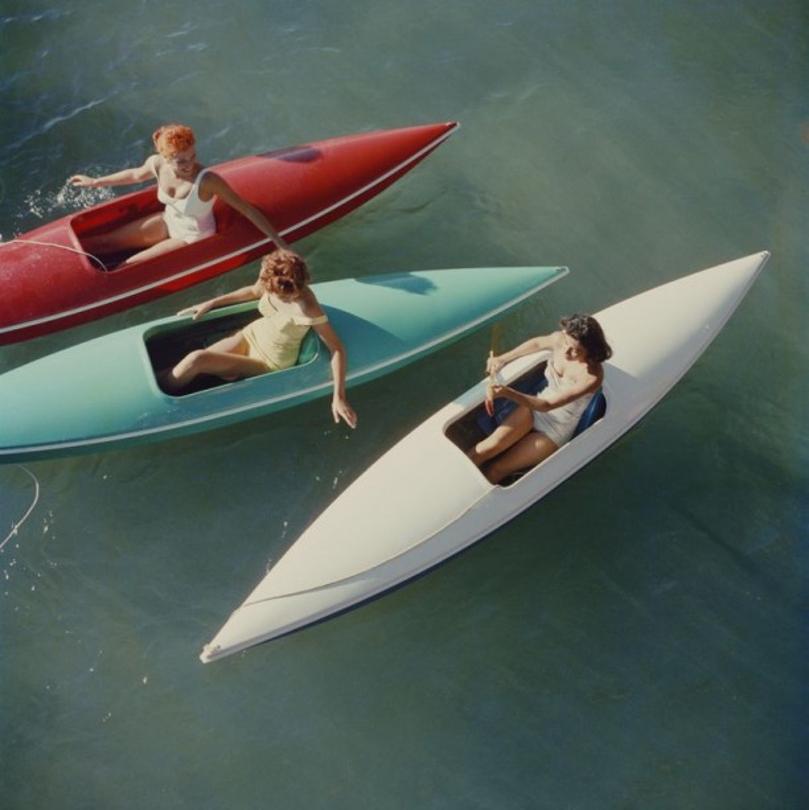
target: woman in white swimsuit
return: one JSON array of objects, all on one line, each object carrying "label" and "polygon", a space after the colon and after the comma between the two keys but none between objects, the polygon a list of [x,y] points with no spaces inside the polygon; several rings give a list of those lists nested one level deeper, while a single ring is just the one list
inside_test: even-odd
[{"label": "woman in white swimsuit", "polygon": [[560,331],[528,340],[511,351],[489,359],[486,369],[493,375],[505,364],[519,357],[544,350],[551,351],[545,370],[546,386],[535,396],[524,394],[506,386],[492,385],[486,406],[489,410],[494,398],[502,397],[515,401],[517,406],[496,429],[469,452],[470,459],[481,468],[488,479],[495,485],[512,473],[535,465],[544,460],[570,439],[593,394],[600,388],[603,380],[602,363],[611,356],[612,352],[597,321],[590,315],[573,315],[560,321]]},{"label": "woman in white swimsuit", "polygon": [[141,167],[127,169],[95,179],[85,175],[75,175],[67,182],[80,187],[120,186],[141,183],[153,178],[157,181],[159,201],[165,205],[164,213],[150,214],[107,233],[83,239],[83,246],[91,254],[106,254],[129,250],[139,251],[125,259],[124,265],[151,258],[214,234],[216,230],[213,209],[215,199],[219,197],[249,220],[279,247],[286,248],[286,244],[264,215],[235,192],[224,179],[197,162],[194,133],[189,127],[179,124],[168,124],[159,128],[152,136],[157,153],[150,156]]}]

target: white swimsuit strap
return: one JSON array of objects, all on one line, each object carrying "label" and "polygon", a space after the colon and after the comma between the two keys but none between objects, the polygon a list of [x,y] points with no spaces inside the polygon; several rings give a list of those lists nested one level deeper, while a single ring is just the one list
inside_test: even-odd
[{"label": "white swimsuit strap", "polygon": [[204,174],[205,174],[210,170],[204,167],[198,174],[192,183],[192,187],[189,193],[185,199],[189,198],[193,193],[199,198],[198,190],[200,182]]}]

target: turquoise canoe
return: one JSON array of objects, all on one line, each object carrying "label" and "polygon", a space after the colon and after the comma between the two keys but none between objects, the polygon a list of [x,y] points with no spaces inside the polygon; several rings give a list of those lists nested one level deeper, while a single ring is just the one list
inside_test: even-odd
[{"label": "turquoise canoe", "polygon": [[[306,338],[296,367],[226,384],[214,378],[202,379],[196,389],[178,397],[162,392],[155,372],[168,367],[192,349],[207,345],[257,317],[255,303],[214,310],[196,322],[178,315],[122,330],[41,358],[0,375],[0,463],[46,458],[152,442],[203,431],[273,412],[331,393],[330,354],[312,331]],[[456,340],[490,322],[567,273],[566,267],[500,267],[422,271],[333,281],[314,285],[317,297],[347,349],[349,365],[346,384],[355,385],[393,371]]]}]

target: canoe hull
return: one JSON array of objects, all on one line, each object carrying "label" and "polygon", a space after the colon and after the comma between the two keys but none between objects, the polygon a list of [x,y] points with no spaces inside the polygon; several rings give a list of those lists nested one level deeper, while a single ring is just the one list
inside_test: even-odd
[{"label": "canoe hull", "polygon": [[[216,203],[217,234],[154,259],[104,273],[101,260],[83,253],[82,238],[160,210],[154,185],[49,223],[0,246],[0,284],[5,292],[0,304],[0,344],[12,343],[84,323],[178,291],[231,270],[259,257],[269,249],[270,241],[242,217],[221,202]],[[346,136],[234,160],[214,167],[240,195],[261,209],[288,241],[294,242],[354,210],[392,184],[432,152],[458,127],[453,122]]]},{"label": "canoe hull", "polygon": [[[205,663],[292,631],[374,597],[454,555],[515,517],[592,460],[633,426],[676,384],[722,329],[766,263],[769,254],[761,253],[697,273],[631,298],[596,314],[615,352],[605,367],[604,392],[608,406],[604,417],[510,486],[492,486],[446,435],[449,428],[481,405],[487,381],[481,382],[433,415],[380,458],[324,511],[269,572],[200,655]],[[542,355],[517,359],[502,372],[508,383],[535,365]]]},{"label": "canoe hull", "polygon": [[[178,397],[165,394],[158,388],[152,356],[156,342],[170,342],[190,328],[192,337],[198,327],[214,327],[235,317],[255,317],[255,303],[212,311],[197,326],[187,318],[173,317],[119,331],[55,353],[0,376],[0,400],[4,402],[4,417],[0,423],[0,462],[29,460],[122,447],[181,436],[260,416],[331,393],[332,387],[329,352],[320,346],[311,360],[286,370],[242,380]],[[381,275],[314,285],[319,300],[347,348],[349,363],[347,383],[351,387],[395,370],[485,325],[565,274],[566,268],[470,268]],[[168,367],[186,352],[182,348],[179,355],[156,368]]]}]

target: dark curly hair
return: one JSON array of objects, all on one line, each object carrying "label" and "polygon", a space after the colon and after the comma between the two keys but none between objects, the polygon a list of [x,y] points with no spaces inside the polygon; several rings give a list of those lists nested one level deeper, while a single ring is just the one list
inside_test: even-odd
[{"label": "dark curly hair", "polygon": [[560,326],[565,333],[580,343],[585,350],[588,360],[592,362],[602,363],[612,356],[612,350],[607,342],[600,324],[594,317],[584,314],[576,314],[560,319]]},{"label": "dark curly hair", "polygon": [[263,257],[261,264],[260,279],[268,290],[276,294],[289,295],[300,291],[307,286],[310,280],[309,270],[304,259],[294,251],[279,249]]}]

